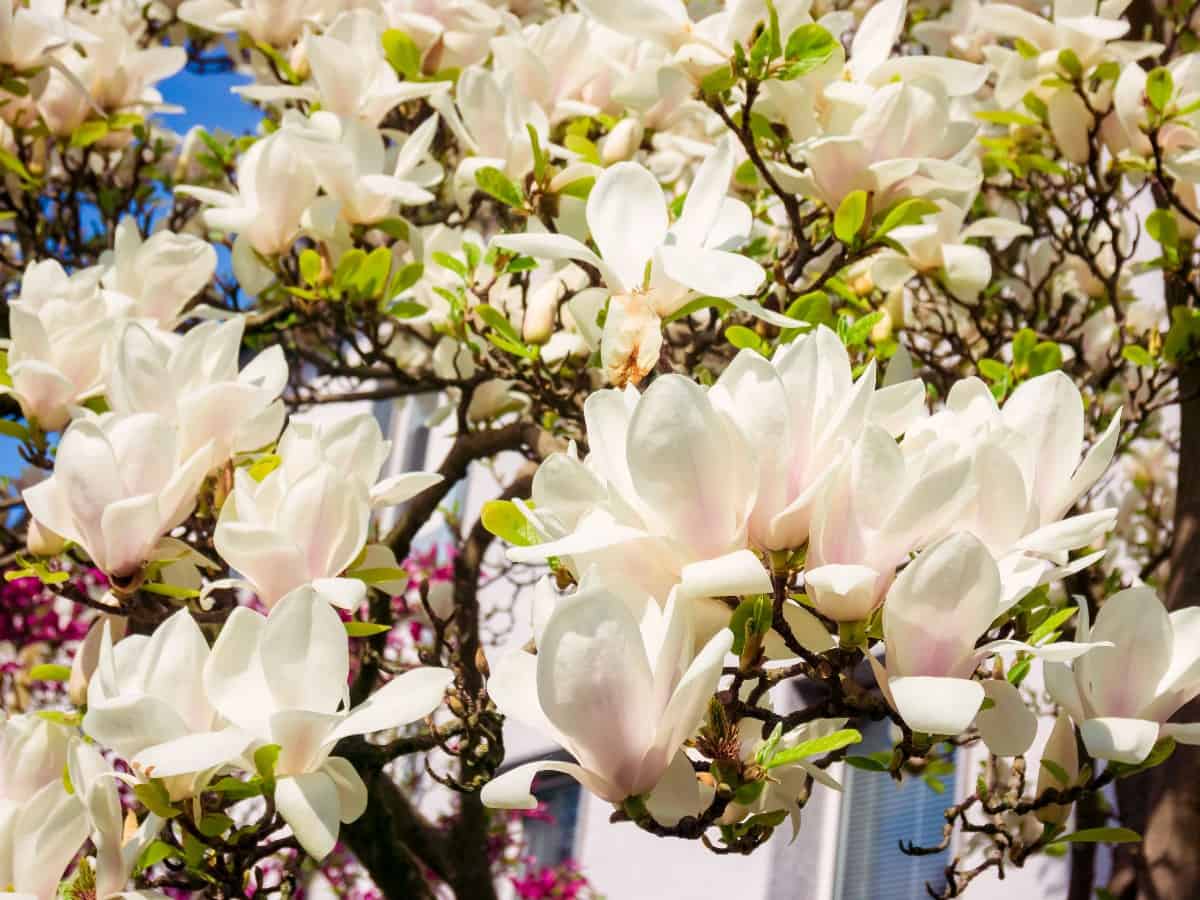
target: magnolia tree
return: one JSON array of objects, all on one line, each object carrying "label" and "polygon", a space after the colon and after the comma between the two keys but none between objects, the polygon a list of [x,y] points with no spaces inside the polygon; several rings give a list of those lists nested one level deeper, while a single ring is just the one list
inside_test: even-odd
[{"label": "magnolia tree", "polygon": [[[1200,63],[1197,4],[1118,0],[904,2],[552,0],[0,0],[0,269],[8,313],[2,429],[28,467],[8,484],[0,546],[9,569],[0,740],[0,888],[45,900],[193,890],[223,898],[298,891],[318,867],[354,859],[386,897],[491,898],[505,876],[507,809],[532,809],[537,772],[564,772],[613,808],[613,826],[749,854],[780,829],[795,833],[812,792],[839,790],[837,762],[901,780],[943,769],[958,747],[987,748],[970,795],[950,798],[940,845],[901,845],[911,855],[957,847],[934,897],[1070,846],[1072,900],[1097,890],[1096,842],[1118,843],[1107,896],[1191,897],[1200,881],[1200,788],[1190,750],[1200,728],[1183,710],[1200,692],[1200,482],[1175,477],[1200,465]],[[255,135],[174,131],[157,84],[185,68],[248,75],[234,92],[262,116]],[[311,407],[348,400],[412,404],[445,449],[426,471],[398,472],[374,415],[303,416]],[[504,719],[538,729],[570,759],[505,767]],[[532,641],[495,653],[515,595],[532,611]],[[890,752],[856,755],[862,722],[890,722]],[[477,515],[451,492],[474,473],[496,490]],[[1039,765],[1024,764],[1040,718],[1057,717]]]}]

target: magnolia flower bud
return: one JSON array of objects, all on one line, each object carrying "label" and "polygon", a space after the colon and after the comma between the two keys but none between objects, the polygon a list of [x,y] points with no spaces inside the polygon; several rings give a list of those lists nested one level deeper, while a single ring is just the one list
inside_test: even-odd
[{"label": "magnolia flower bud", "polygon": [[[71,672],[68,684],[68,694],[71,701],[77,708],[86,705],[89,682],[98,665],[104,627],[107,622],[113,641],[119,641],[125,634],[127,621],[125,617],[101,614],[92,624],[84,640],[79,646],[72,661]],[[116,606],[115,600],[111,600],[112,604]]]},{"label": "magnolia flower bud", "polygon": [[555,278],[545,282],[530,292],[526,303],[522,325],[522,337],[527,343],[542,344],[548,341],[554,330],[559,301],[565,292],[565,285],[561,279]]},{"label": "magnolia flower bud", "polygon": [[[1066,790],[1078,776],[1078,753],[1073,726],[1066,712],[1060,710],[1042,756],[1043,761],[1052,763],[1054,768],[1044,765],[1040,766],[1035,793],[1035,797],[1049,789]],[[1036,817],[1046,825],[1063,825],[1070,813],[1071,804],[1054,804],[1036,811]],[[1054,767],[1067,777],[1067,783],[1062,783]]]},{"label": "magnolia flower bud", "polygon": [[611,298],[603,331],[601,346],[602,364],[612,384],[616,386],[639,382],[657,363],[662,342],[661,321],[644,294],[618,294]]},{"label": "magnolia flower bud", "polygon": [[605,166],[609,166],[621,161],[631,159],[636,153],[641,144],[645,129],[639,118],[626,118],[619,121],[601,143],[601,158]]},{"label": "magnolia flower bud", "polygon": [[28,551],[35,556],[56,556],[65,550],[66,542],[62,537],[36,520],[32,520],[28,526],[26,542]]},{"label": "magnolia flower bud", "polygon": [[880,574],[867,566],[830,564],[807,571],[805,577],[807,595],[820,613],[839,622],[858,622],[866,619],[874,609],[877,599],[876,589]]}]

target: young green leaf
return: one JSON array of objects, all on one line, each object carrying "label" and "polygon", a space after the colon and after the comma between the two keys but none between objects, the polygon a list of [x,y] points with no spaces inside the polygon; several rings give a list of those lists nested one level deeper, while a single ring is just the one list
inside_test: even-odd
[{"label": "young green leaf", "polygon": [[866,219],[867,205],[867,193],[862,190],[856,190],[849,193],[841,202],[835,214],[834,225],[834,232],[837,239],[846,244],[852,244],[857,237]]}]

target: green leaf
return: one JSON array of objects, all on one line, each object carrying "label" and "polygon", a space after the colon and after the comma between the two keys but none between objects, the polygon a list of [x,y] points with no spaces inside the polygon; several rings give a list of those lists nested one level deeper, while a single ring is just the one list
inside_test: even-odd
[{"label": "green leaf", "polygon": [[200,597],[200,591],[195,589],[168,584],[155,582],[143,584],[141,589],[151,593],[179,600],[186,600]]},{"label": "green leaf", "polygon": [[746,639],[751,635],[765,635],[770,629],[772,622],[772,607],[770,599],[763,594],[743,599],[731,616],[728,627],[732,630],[734,636],[732,652],[739,656],[744,649]]},{"label": "green leaf", "polygon": [[510,500],[492,500],[484,503],[479,520],[488,532],[515,546],[528,546],[539,543],[541,539],[522,511]]},{"label": "green leaf", "polygon": [[388,287],[386,296],[390,298],[395,297],[408,290],[416,284],[424,274],[424,265],[420,262],[414,262],[405,265],[392,275],[392,279]]},{"label": "green leaf", "polygon": [[69,680],[71,673],[70,667],[58,664],[43,664],[32,667],[28,674],[30,679],[44,681],[65,682]]},{"label": "green leaf", "polygon": [[867,201],[867,193],[861,189],[850,192],[841,202],[836,212],[834,222],[834,234],[842,243],[850,244],[854,242],[866,219]]},{"label": "green leaf", "polygon": [[831,734],[804,742],[778,753],[764,765],[769,769],[796,762],[811,757],[822,756],[861,742],[863,737],[860,732],[854,729],[842,729]]},{"label": "green leaf", "polygon": [[501,311],[487,304],[481,304],[475,308],[475,311],[484,322],[484,323],[510,340],[518,344],[522,343],[521,338],[515,327]]},{"label": "green leaf", "polygon": [[1022,328],[1014,337],[1012,343],[1013,368],[1018,371],[1022,371],[1028,366],[1029,358],[1038,342],[1037,334],[1031,328]]},{"label": "green leaf", "polygon": [[768,347],[760,336],[750,328],[740,325],[730,325],[724,332],[726,339],[735,347],[739,349],[751,349],[763,355],[767,355]]},{"label": "green leaf", "polygon": [[436,251],[431,254],[431,259],[440,266],[456,274],[465,281],[468,276],[469,271],[465,263],[455,257],[440,251]]},{"label": "green leaf", "polygon": [[983,121],[993,124],[1019,126],[1036,126],[1040,124],[1039,119],[1015,111],[1001,110],[981,110],[974,113],[975,117]]},{"label": "green leaf", "polygon": [[22,179],[27,182],[32,182],[35,180],[22,161],[16,156],[7,150],[0,148],[0,167],[12,172]]},{"label": "green leaf", "polygon": [[885,772],[889,771],[888,765],[884,762],[873,757],[865,756],[848,756],[843,760],[846,764],[864,771],[879,772]]},{"label": "green leaf", "polygon": [[387,312],[394,317],[401,319],[413,318],[427,313],[428,309],[420,304],[412,301],[405,301],[401,300],[394,303],[389,306]]},{"label": "green leaf", "polygon": [[1083,74],[1083,67],[1076,53],[1068,47],[1059,52],[1057,59],[1059,66],[1073,79],[1077,80],[1081,78]]},{"label": "green leaf", "polygon": [[478,170],[475,175],[476,184],[480,190],[502,203],[513,208],[522,208],[525,203],[525,197],[519,186],[509,179],[507,175],[498,168],[491,166],[485,166]]},{"label": "green leaf", "polygon": [[594,186],[596,180],[594,176],[588,176],[583,178],[577,179],[560,188],[558,192],[560,195],[573,197],[580,199],[586,200]]},{"label": "green leaf", "polygon": [[535,180],[540,183],[544,180],[547,167],[547,159],[544,151],[541,146],[539,137],[537,131],[532,124],[527,124],[526,127],[529,138],[533,156]]},{"label": "green leaf", "polygon": [[1077,611],[1077,607],[1067,607],[1053,613],[1044,620],[1031,634],[1028,643],[1037,645],[1047,638],[1050,634],[1057,630],[1069,620]]},{"label": "green leaf", "polygon": [[361,638],[370,637],[390,631],[392,626],[379,623],[364,622],[358,621],[348,621],[343,623],[348,636],[354,638]]},{"label": "green leaf", "polygon": [[409,80],[419,80],[421,72],[421,51],[411,37],[404,31],[397,29],[387,29],[382,36],[382,44],[385,57],[394,70]]},{"label": "green leaf", "polygon": [[178,849],[160,840],[154,840],[143,852],[137,863],[138,870],[144,870],[169,858],[178,857]]},{"label": "green leaf", "polygon": [[266,744],[254,750],[253,759],[257,773],[263,781],[265,786],[269,785],[272,791],[274,783],[276,767],[281,750],[280,744]]},{"label": "green leaf", "polygon": [[104,138],[109,132],[108,122],[104,120],[90,120],[83,123],[75,129],[70,138],[70,146],[74,148],[85,148]]},{"label": "green leaf", "polygon": [[1010,684],[1019,687],[1021,683],[1028,674],[1031,668],[1031,658],[1026,656],[1014,664],[1009,670],[1007,674],[1007,679]]},{"label": "green leaf", "polygon": [[801,77],[815,70],[827,62],[839,47],[839,43],[827,29],[815,23],[798,26],[789,36],[783,53],[788,63],[781,74],[782,79],[789,80]]},{"label": "green leaf", "polygon": [[919,224],[925,217],[939,212],[940,208],[933,202],[923,198],[910,198],[895,204],[882,215],[882,222],[875,231],[874,238],[877,240],[895,229],[900,227]]},{"label": "green leaf", "polygon": [[1168,209],[1154,209],[1146,219],[1146,229],[1150,236],[1167,250],[1176,250],[1179,242],[1178,224],[1173,214]]},{"label": "green leaf", "polygon": [[25,426],[18,422],[5,419],[0,419],[0,434],[6,435],[23,442],[27,441],[30,437],[28,430]]},{"label": "green leaf", "polygon": [[884,311],[878,310],[854,321],[846,331],[844,341],[847,347],[855,347],[865,344],[872,330],[878,322],[882,320],[884,315]]},{"label": "green leaf", "polygon": [[1138,842],[1142,840],[1141,835],[1131,829],[1118,827],[1102,827],[1081,830],[1055,838],[1050,844],[1067,843],[1127,843]]},{"label": "green leaf", "polygon": [[377,299],[382,297],[387,284],[392,262],[392,255],[390,249],[382,246],[373,250],[366,258],[355,275],[352,286],[362,299]]},{"label": "green leaf", "polygon": [[352,248],[343,254],[336,267],[333,278],[333,290],[340,295],[348,289],[353,281],[359,269],[366,260],[366,253],[358,248]]},{"label": "green leaf", "polygon": [[1032,376],[1038,376],[1061,368],[1063,359],[1061,348],[1055,341],[1042,341],[1034,348],[1029,357],[1029,371]]},{"label": "green leaf", "polygon": [[584,135],[576,134],[569,134],[564,137],[563,145],[569,150],[579,155],[584,161],[597,165],[601,165],[601,159],[599,151],[596,145]]},{"label": "green leaf", "polygon": [[1190,358],[1200,344],[1200,310],[1178,306],[1171,310],[1172,322],[1163,345],[1163,355],[1168,362],[1175,363]]},{"label": "green leaf", "polygon": [[1174,93],[1173,77],[1169,69],[1161,66],[1148,73],[1145,90],[1146,96],[1152,107],[1159,113],[1164,112]]},{"label": "green leaf", "polygon": [[306,284],[313,285],[317,284],[323,268],[322,258],[316,250],[308,248],[301,252],[299,259],[299,269],[301,277]]},{"label": "green leaf", "polygon": [[710,96],[720,95],[733,86],[737,80],[736,76],[731,66],[725,65],[711,72],[700,81],[700,89],[703,94]]},{"label": "green leaf", "polygon": [[204,815],[197,824],[197,828],[205,837],[215,838],[227,831],[234,825],[234,820],[225,814],[217,812],[211,812]]},{"label": "green leaf", "polygon": [[205,790],[220,794],[232,802],[236,802],[254,796],[259,796],[262,792],[262,785],[260,780],[243,781],[227,775],[210,785]]},{"label": "green leaf", "polygon": [[162,818],[172,818],[180,814],[180,811],[171,805],[169,795],[164,786],[158,780],[153,780],[134,786],[133,790],[137,800],[152,813]]},{"label": "green leaf", "polygon": [[1122,350],[1122,357],[1126,360],[1140,367],[1152,368],[1156,365],[1156,361],[1147,349],[1138,345],[1126,345]]}]

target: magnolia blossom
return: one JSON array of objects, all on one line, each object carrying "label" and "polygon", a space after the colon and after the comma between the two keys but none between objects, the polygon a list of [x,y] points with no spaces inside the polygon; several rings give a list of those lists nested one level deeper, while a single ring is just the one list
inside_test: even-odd
[{"label": "magnolia blossom", "polygon": [[182,21],[205,30],[221,33],[232,31],[244,32],[255,40],[279,47],[287,47],[302,34],[305,24],[335,6],[327,0],[186,0],[179,4],[178,15]]},{"label": "magnolia blossom", "polygon": [[235,730],[218,730],[216,711],[203,690],[202,675],[209,658],[208,643],[187,609],[175,613],[149,635],[128,635],[115,644],[106,628],[102,635],[97,668],[87,687],[87,711],[82,725],[87,734],[128,761],[136,774],[147,779],[162,776],[160,770],[168,770],[172,776],[165,783],[173,800],[193,796],[206,785],[214,771],[243,752],[250,739]]},{"label": "magnolia blossom", "polygon": [[[116,15],[102,10],[92,14],[79,13],[74,20],[95,38],[86,44],[86,56],[71,47],[55,54],[60,64],[51,69],[47,83],[37,97],[36,104],[42,119],[54,134],[67,137],[88,119],[124,112],[143,114],[162,104],[162,96],[154,86],[159,81],[177,73],[187,63],[186,51],[181,47],[156,45],[144,46]],[[127,140],[127,133],[117,141]]]},{"label": "magnolia blossom", "polygon": [[[275,805],[305,851],[319,861],[336,845],[340,822],[355,821],[367,807],[367,789],[349,761],[331,754],[335,744],[345,737],[396,728],[424,718],[439,705],[454,676],[448,669],[425,667],[397,676],[362,704],[350,710],[348,698],[349,653],[347,636],[337,613],[305,587],[286,596],[267,617],[244,607],[235,609],[223,627],[204,667],[203,684],[209,699],[222,716],[254,741],[255,746],[277,744],[281,748],[275,768]],[[165,763],[157,768],[164,774],[175,774],[175,767]]]},{"label": "magnolia blossom", "polygon": [[52,900],[56,896],[60,878],[88,836],[88,824],[77,797],[67,793],[62,777],[67,761],[72,739],[70,729],[34,716],[19,716],[0,720],[0,883],[5,889],[45,900]]},{"label": "magnolia blossom", "polygon": [[429,190],[442,179],[442,166],[426,157],[438,129],[439,116],[430,117],[400,143],[386,149],[383,137],[374,126],[352,119],[339,119],[330,113],[318,112],[302,123],[293,118],[284,123],[299,135],[316,133],[319,137],[306,143],[326,196],[316,203],[310,213],[317,231],[328,236],[339,218],[350,224],[372,224],[392,215],[398,205],[418,205],[432,202],[435,198]]},{"label": "magnolia blossom", "polygon": [[113,251],[101,279],[103,287],[130,300],[129,314],[134,318],[146,319],[161,328],[171,328],[176,324],[187,305],[209,284],[217,267],[217,254],[210,243],[194,236],[159,230],[143,240],[133,219],[128,217],[121,220],[115,231]]},{"label": "magnolia blossom", "polygon": [[295,588],[312,583],[332,602],[351,609],[363,599],[363,584],[338,577],[356,560],[366,544],[371,508],[400,503],[442,480],[436,473],[406,473],[375,483],[390,448],[373,417],[361,414],[324,427],[294,421],[278,443],[279,466],[257,482],[247,469],[236,470],[234,488],[222,508],[213,539],[219,555],[248,579],[258,596],[269,608]]},{"label": "magnolia blossom", "polygon": [[740,351],[709,392],[710,400],[738,425],[747,442],[755,448],[758,464],[757,495],[749,525],[750,542],[765,550],[796,550],[807,540],[812,507],[821,489],[868,422],[878,424],[894,436],[903,433],[926,415],[924,385],[914,378],[877,389],[875,362],[869,363],[857,380],[853,379],[849,356],[841,340],[829,329],[820,325],[815,331],[779,349],[769,361],[750,348]]},{"label": "magnolia blossom", "polygon": [[243,288],[254,293],[270,282],[270,274],[254,257],[255,253],[270,257],[287,251],[299,232],[302,216],[317,195],[318,183],[317,173],[303,147],[287,129],[281,129],[256,142],[237,162],[237,192],[229,192],[182,184],[175,191],[195,198],[212,207],[204,212],[204,221],[209,227],[238,234],[234,249],[235,271]]},{"label": "magnolia blossom", "polygon": [[697,173],[679,219],[671,226],[665,197],[654,176],[637,163],[620,163],[606,170],[597,180],[587,201],[587,223],[599,255],[568,235],[554,234],[502,235],[492,241],[498,246],[535,257],[581,261],[597,268],[611,293],[601,346],[602,362],[612,383],[637,382],[656,365],[662,342],[661,319],[679,310],[692,296],[705,295],[723,298],[777,325],[800,324],[740,298],[757,290],[766,275],[757,262],[727,249],[745,242],[751,227],[750,211],[743,202],[725,197],[734,164],[731,141],[722,140]]},{"label": "magnolia blossom", "polygon": [[964,227],[966,210],[943,201],[939,212],[920,224],[901,226],[890,231],[888,236],[904,248],[904,254],[888,251],[878,254],[872,263],[871,274],[874,283],[884,291],[889,291],[903,284],[915,273],[942,272],[947,287],[955,297],[965,303],[974,303],[991,281],[992,273],[991,259],[986,250],[967,241],[978,238],[988,238],[1008,241],[1031,233],[1028,226],[997,217],[979,219]]},{"label": "magnolia blossom", "polygon": [[71,417],[70,407],[101,393],[107,376],[110,354],[108,345],[123,307],[118,298],[104,295],[96,289],[96,271],[87,271],[68,276],[56,260],[34,262],[25,269],[18,298],[9,303],[11,341],[8,348],[8,373],[13,385],[0,389],[15,396],[25,415],[46,431],[62,429]]},{"label": "magnolia blossom", "polygon": [[957,532],[927,549],[899,575],[889,591],[883,607],[884,641],[887,649],[886,668],[868,654],[882,692],[890,704],[914,731],[936,735],[957,735],[974,721],[986,696],[993,701],[993,707],[978,716],[977,726],[993,754],[1009,756],[1025,753],[1036,734],[1036,718],[1007,680],[973,681],[973,676],[981,661],[996,651],[1018,649],[1049,660],[1064,661],[1094,650],[1095,644],[1062,642],[1032,646],[1015,640],[999,640],[976,646],[1003,609],[1000,573],[988,550],[972,535]]},{"label": "magnolia blossom", "polygon": [[652,791],[650,811],[660,821],[667,825],[700,808],[700,789],[680,744],[697,728],[732,642],[732,631],[722,629],[697,651],[685,606],[672,595],[663,609],[635,588],[606,583],[593,570],[575,592],[558,603],[536,633],[537,656],[519,650],[503,658],[488,685],[501,711],[542,732],[576,757],[577,763],[542,761],[519,766],[485,785],[482,796],[486,805],[510,808],[532,808],[537,804],[529,789],[537,771],[555,771],[570,775],[602,799],[617,804]]},{"label": "magnolia blossom", "polygon": [[490,38],[500,32],[514,30],[517,24],[512,14],[483,0],[390,0],[382,5],[390,27],[400,29],[412,38],[422,53],[422,70],[430,75],[446,69],[461,68],[483,62],[488,55]]},{"label": "magnolia blossom", "polygon": [[177,455],[184,460],[206,445],[209,449],[208,470],[225,462],[232,454],[258,449],[272,442],[281,430],[285,413],[279,398],[289,374],[281,346],[269,347],[238,372],[238,357],[244,330],[244,318],[200,324],[175,342],[135,324],[126,326],[120,338],[107,395],[111,409],[118,413],[154,412],[173,424],[177,432]]},{"label": "magnolia blossom", "polygon": [[196,494],[207,473],[212,455],[212,442],[207,442],[185,457],[176,452],[181,438],[168,420],[155,412],[122,415],[114,413],[77,419],[67,428],[59,445],[53,475],[23,492],[23,498],[32,517],[45,527],[82,547],[97,567],[113,578],[133,577],[151,557],[161,537],[185,520],[195,506]]},{"label": "magnolia blossom", "polygon": [[895,572],[912,551],[920,549],[944,533],[968,499],[970,466],[965,460],[931,461],[927,467],[906,459],[897,443],[885,429],[868,423],[849,452],[823,485],[813,505],[805,573],[806,591],[818,610],[839,622],[862,621],[868,617],[890,585]]},{"label": "magnolia blossom", "polygon": [[1106,644],[1070,664],[1046,665],[1046,685],[1052,696],[1078,725],[1087,751],[1094,757],[1126,763],[1144,762],[1160,737],[1171,737],[1183,744],[1200,744],[1200,724],[1179,724],[1166,721],[1200,692],[1200,611],[1187,607],[1168,614],[1152,587],[1135,587],[1117,593],[1103,602],[1094,624],[1089,622],[1087,604],[1081,604],[1076,633],[1078,640]]}]

